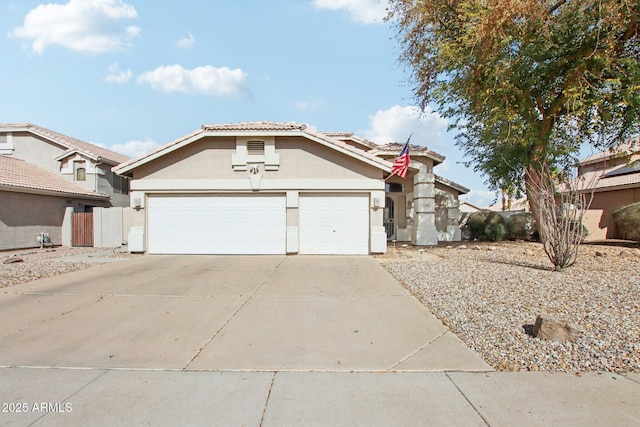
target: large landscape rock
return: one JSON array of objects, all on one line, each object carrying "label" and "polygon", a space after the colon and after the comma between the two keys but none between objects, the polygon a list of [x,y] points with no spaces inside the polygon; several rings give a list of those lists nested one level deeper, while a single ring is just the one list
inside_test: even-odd
[{"label": "large landscape rock", "polygon": [[578,325],[568,320],[556,317],[545,315],[538,315],[533,328],[533,335],[539,338],[543,339],[559,341],[566,341],[575,342],[580,336],[582,332]]}]

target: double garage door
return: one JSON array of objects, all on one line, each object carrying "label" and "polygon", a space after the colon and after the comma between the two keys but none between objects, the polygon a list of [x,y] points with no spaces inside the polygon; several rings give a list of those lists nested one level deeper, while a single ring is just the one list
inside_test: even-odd
[{"label": "double garage door", "polygon": [[[286,200],[285,195],[193,195],[177,196],[151,195],[148,200],[148,252],[156,254],[285,254],[287,241]],[[299,198],[299,248],[301,254],[367,254],[369,245],[369,212],[367,195],[303,195]]]}]

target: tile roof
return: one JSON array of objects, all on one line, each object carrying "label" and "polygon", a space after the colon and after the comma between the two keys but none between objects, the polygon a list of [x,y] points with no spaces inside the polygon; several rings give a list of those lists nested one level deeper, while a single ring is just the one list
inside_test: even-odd
[{"label": "tile roof", "polygon": [[380,146],[375,143],[364,138],[358,136],[353,133],[349,132],[321,132],[324,134],[332,138],[343,140],[351,140],[359,144],[370,148],[371,149],[376,149]]},{"label": "tile roof", "polygon": [[[437,153],[430,150],[426,147],[412,144],[410,144],[410,154],[424,155],[430,157],[439,163],[442,163],[445,159],[445,157]],[[377,146],[379,147],[371,152],[381,155],[398,155],[404,146],[404,143],[389,143],[388,144]]]},{"label": "tile roof", "polygon": [[99,157],[108,162],[108,163],[117,164],[130,160],[127,156],[115,152],[102,147],[73,138],[45,128],[28,123],[0,123],[0,131],[15,131],[29,132],[40,136],[50,140],[66,148],[69,153],[76,151],[80,152],[95,158]]},{"label": "tile roof", "polygon": [[96,199],[109,199],[109,195],[90,191],[67,181],[63,178],[38,166],[25,161],[7,156],[0,155],[0,189],[10,190],[32,193],[42,193],[61,196],[71,196]]},{"label": "tile roof", "polygon": [[614,157],[623,157],[632,153],[640,151],[640,137],[636,137],[636,138],[629,140],[610,149],[593,154],[579,161],[577,164],[583,166],[589,164],[595,163]]},{"label": "tile roof", "polygon": [[449,187],[457,191],[462,194],[467,194],[470,190],[467,188],[459,184],[440,176],[434,174],[435,176],[436,182]]},{"label": "tile roof", "polygon": [[579,178],[581,180],[576,183],[577,190],[586,190],[605,191],[611,189],[618,189],[622,187],[636,187],[640,186],[640,170],[624,174],[611,174],[621,166],[616,166],[611,168],[583,173]]},{"label": "tile roof", "polygon": [[260,121],[253,122],[245,122],[207,125],[202,126],[202,130],[217,131],[276,131],[299,130],[303,130],[307,129],[307,125],[293,122],[282,122]]}]

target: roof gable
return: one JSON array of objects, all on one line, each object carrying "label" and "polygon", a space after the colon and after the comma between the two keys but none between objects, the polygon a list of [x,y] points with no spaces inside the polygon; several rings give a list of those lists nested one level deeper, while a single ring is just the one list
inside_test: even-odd
[{"label": "roof gable", "polygon": [[109,199],[109,195],[90,191],[77,186],[61,177],[38,166],[20,159],[2,155],[0,158],[0,189],[11,191],[15,191],[31,193],[48,194],[60,196],[72,196],[96,199]]},{"label": "roof gable", "polygon": [[300,136],[320,144],[387,172],[391,169],[392,164],[385,160],[370,153],[352,146],[344,142],[307,128],[305,124],[286,122],[272,122],[261,121],[257,122],[248,122],[206,125],[190,134],[164,145],[152,152],[119,165],[112,170],[119,174],[126,174],[143,165],[170,153],[178,149],[208,136],[250,136],[254,137],[281,136]]},{"label": "roof gable", "polygon": [[69,155],[79,153],[93,159],[99,159],[107,163],[115,165],[127,161],[128,157],[105,148],[73,138],[45,128],[28,123],[0,123],[0,132],[27,132],[53,142],[68,151],[58,158],[63,158]]}]

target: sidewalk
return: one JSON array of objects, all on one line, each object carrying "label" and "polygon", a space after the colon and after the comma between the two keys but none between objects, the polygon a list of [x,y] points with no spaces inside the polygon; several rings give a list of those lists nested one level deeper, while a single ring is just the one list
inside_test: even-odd
[{"label": "sidewalk", "polygon": [[398,372],[384,373],[200,371],[70,369],[29,368],[0,368],[1,426],[167,425],[212,426],[291,426],[295,425],[328,426],[366,425],[395,426],[459,425],[464,426],[588,426],[593,425],[640,426],[640,375],[588,374],[583,375],[538,373]]}]

